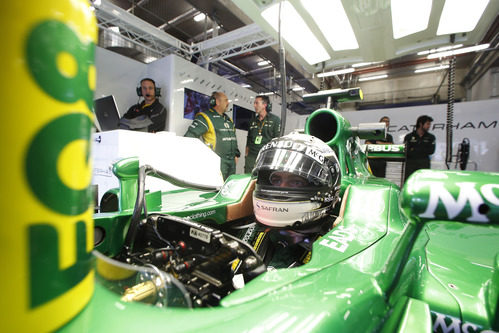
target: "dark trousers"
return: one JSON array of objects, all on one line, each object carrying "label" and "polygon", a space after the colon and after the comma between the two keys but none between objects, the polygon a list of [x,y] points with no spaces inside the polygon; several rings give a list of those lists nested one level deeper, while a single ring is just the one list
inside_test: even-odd
[{"label": "dark trousers", "polygon": [[383,177],[383,179],[386,175],[386,161],[383,159],[369,159],[369,165],[371,169],[373,175],[377,177]]},{"label": "dark trousers", "polygon": [[244,174],[245,173],[251,173],[254,167],[256,161],[257,155],[257,154],[248,153],[248,154],[245,158]]},{"label": "dark trousers", "polygon": [[422,169],[429,169],[430,167],[430,162],[429,158],[407,158],[405,165],[404,179],[404,183],[410,175],[417,170]]},{"label": "dark trousers", "polygon": [[231,175],[235,174],[236,172],[236,167],[235,158],[221,158],[221,166],[220,166],[224,181]]}]

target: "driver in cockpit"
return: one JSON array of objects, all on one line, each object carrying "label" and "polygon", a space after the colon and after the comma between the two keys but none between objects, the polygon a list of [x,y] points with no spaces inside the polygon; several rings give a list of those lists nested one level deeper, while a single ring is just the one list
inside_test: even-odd
[{"label": "driver in cockpit", "polygon": [[[338,160],[334,151],[320,139],[306,134],[293,133],[282,137],[273,139],[262,148],[257,158],[252,174],[256,179],[255,189],[253,193],[253,205],[255,217],[259,223],[269,234],[275,250],[290,252],[296,259],[296,255],[302,253],[299,249],[310,252],[313,241],[331,229],[334,219],[331,214],[333,209],[339,200],[341,173]],[[300,264],[300,262],[287,260],[289,263],[280,267]],[[278,253],[274,250],[274,257]]]}]

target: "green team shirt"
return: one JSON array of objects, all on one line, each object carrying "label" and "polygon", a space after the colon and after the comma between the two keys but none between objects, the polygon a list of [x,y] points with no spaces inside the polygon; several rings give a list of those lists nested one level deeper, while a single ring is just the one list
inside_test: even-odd
[{"label": "green team shirt", "polygon": [[[264,144],[268,143],[272,139],[276,137],[280,136],[280,129],[281,123],[279,117],[271,113],[267,113],[266,117],[260,122],[255,112],[250,121],[249,126],[247,137],[247,141],[246,145],[249,149],[248,155],[256,155]],[[261,140],[257,139],[258,136],[261,136]]]},{"label": "green team shirt", "polygon": [[197,138],[202,137],[203,142],[209,146],[213,150],[222,158],[229,159],[233,159],[240,156],[233,122],[231,118],[225,114],[221,115],[217,113],[213,108],[205,112],[199,112],[190,126],[184,136]]}]

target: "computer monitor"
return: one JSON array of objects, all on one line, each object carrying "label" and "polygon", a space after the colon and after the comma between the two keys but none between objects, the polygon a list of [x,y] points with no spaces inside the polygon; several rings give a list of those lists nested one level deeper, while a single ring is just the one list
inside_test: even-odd
[{"label": "computer monitor", "polygon": [[248,109],[235,104],[233,106],[233,113],[232,117],[234,122],[237,129],[245,130],[249,130],[249,123],[251,119],[251,118],[255,113],[255,112]]},{"label": "computer monitor", "polygon": [[104,97],[94,100],[94,110],[96,117],[98,123],[100,127],[100,131],[107,131],[114,130],[119,128],[120,118],[119,112],[113,95]]}]

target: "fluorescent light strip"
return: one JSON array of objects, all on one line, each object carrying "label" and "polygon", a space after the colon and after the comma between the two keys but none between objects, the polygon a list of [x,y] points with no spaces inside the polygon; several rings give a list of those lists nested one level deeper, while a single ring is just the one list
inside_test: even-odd
[{"label": "fluorescent light strip", "polygon": [[354,72],[356,70],[353,68],[345,68],[347,69],[336,70],[328,72],[321,73],[317,74],[317,77],[326,77],[330,76],[337,75],[345,74]]},{"label": "fluorescent light strip", "polygon": [[[287,1],[280,2],[282,6],[281,17],[281,29],[283,38],[311,65],[327,60],[330,58],[328,53],[311,31],[303,19],[292,5]],[[279,3],[277,3],[264,10],[261,14],[264,19],[278,32]]]},{"label": "fluorescent light strip", "polygon": [[259,66],[264,66],[269,64],[271,62],[266,60],[265,61],[261,61],[256,64]]},{"label": "fluorescent light strip", "polygon": [[442,65],[438,66],[430,67],[418,69],[417,69],[413,72],[415,73],[421,73],[425,72],[436,71],[445,69],[449,68],[449,65]]},{"label": "fluorescent light strip", "polygon": [[443,52],[431,54],[427,56],[427,59],[431,59],[440,58],[466,53],[482,50],[487,48],[491,45],[487,43],[488,44],[482,44],[470,47]]},{"label": "fluorescent light strip", "polygon": [[305,88],[300,86],[294,88],[291,90],[296,91],[300,91],[305,90]]},{"label": "fluorescent light strip", "polygon": [[354,68],[367,66],[375,64],[382,63],[382,61],[378,61],[376,62],[365,62],[357,63],[352,65],[350,65]]},{"label": "fluorescent light strip", "polygon": [[398,0],[391,0],[391,10],[393,34],[393,39],[398,39],[415,33],[427,29],[432,5],[432,0],[420,0],[416,1]]},{"label": "fluorescent light strip", "polygon": [[463,44],[457,44],[455,45],[447,46],[438,48],[436,49],[432,49],[418,52],[417,55],[425,55],[433,53],[446,51],[458,48],[463,46]]},{"label": "fluorescent light strip", "polygon": [[359,81],[367,81],[381,79],[387,78],[389,76],[386,74],[382,74],[384,75],[379,75],[367,77],[359,78]]},{"label": "fluorescent light strip", "polygon": [[301,0],[302,5],[314,19],[323,34],[334,51],[358,49],[359,47],[357,40],[342,4],[340,0]]},{"label": "fluorescent light strip", "polygon": [[439,25],[437,31],[437,35],[441,35],[472,31],[475,27],[483,13],[489,2],[489,0],[446,0],[440,19]]},{"label": "fluorescent light strip", "polygon": [[246,71],[242,69],[228,61],[224,59],[223,59],[219,61],[226,65],[237,71],[241,73],[246,73]]}]

